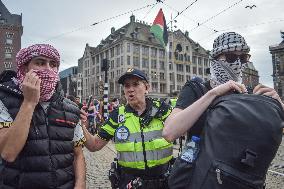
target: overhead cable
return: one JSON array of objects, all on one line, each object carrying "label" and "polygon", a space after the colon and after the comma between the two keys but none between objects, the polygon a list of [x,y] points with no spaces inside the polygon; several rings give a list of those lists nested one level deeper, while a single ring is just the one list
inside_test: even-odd
[{"label": "overhead cable", "polygon": [[131,10],[121,14],[108,18],[106,18],[106,19],[95,22],[93,24],[84,26],[82,27],[80,27],[76,29],[66,32],[63,33],[49,38],[43,41],[44,42],[49,41],[54,39],[59,38],[66,35],[82,30],[101,23],[104,22],[120,17],[130,13],[136,12],[141,10],[155,5],[157,3],[152,3],[154,4],[149,4],[145,6],[135,9]]},{"label": "overhead cable", "polygon": [[221,11],[215,15],[212,16],[204,21],[200,23],[199,24],[199,25],[189,31],[192,31],[196,29],[202,25],[206,23],[215,18],[221,14],[227,11],[237,5],[243,1],[244,0],[241,0],[233,4]]}]

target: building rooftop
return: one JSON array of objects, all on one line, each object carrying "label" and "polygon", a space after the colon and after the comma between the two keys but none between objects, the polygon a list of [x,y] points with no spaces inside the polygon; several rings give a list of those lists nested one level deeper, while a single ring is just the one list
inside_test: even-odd
[{"label": "building rooftop", "polygon": [[13,14],[12,15],[6,7],[2,2],[1,0],[0,1],[0,25],[7,25],[22,26],[22,15]]}]

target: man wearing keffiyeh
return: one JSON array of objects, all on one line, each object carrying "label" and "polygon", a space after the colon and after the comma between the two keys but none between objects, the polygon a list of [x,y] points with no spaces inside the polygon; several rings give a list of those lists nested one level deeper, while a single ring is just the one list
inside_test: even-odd
[{"label": "man wearing keffiyeh", "polygon": [[[240,93],[247,93],[247,90],[242,83],[242,71],[246,64],[249,64],[250,55],[249,53],[250,49],[245,40],[240,34],[233,32],[226,32],[217,37],[214,41],[212,50],[210,53],[210,72],[211,76],[210,80],[204,83],[204,87],[209,91],[201,98],[197,100],[194,90],[191,86],[186,84],[181,91],[175,107],[165,123],[165,128],[162,135],[169,141],[173,141],[187,131],[188,131],[188,136],[193,136],[191,135],[199,136],[202,131],[201,124],[196,124],[196,122],[201,115],[205,112],[210,104],[216,97],[225,95],[230,92],[236,91]],[[253,92],[254,94],[270,96],[280,102],[284,109],[284,105],[276,91],[272,88],[259,84],[254,88]],[[177,124],[180,127],[176,127]]]},{"label": "man wearing keffiyeh", "polygon": [[60,86],[58,71],[60,63],[60,56],[57,50],[53,46],[46,44],[35,44],[19,51],[16,57],[17,69],[17,77],[1,79],[0,84],[0,104],[1,108],[0,119],[0,150],[4,167],[0,174],[0,188],[21,188],[34,189],[60,188],[67,189],[80,188],[85,188],[85,162],[82,150],[82,145],[85,140],[82,129],[78,123],[80,119],[80,111],[76,104],[63,97]]}]

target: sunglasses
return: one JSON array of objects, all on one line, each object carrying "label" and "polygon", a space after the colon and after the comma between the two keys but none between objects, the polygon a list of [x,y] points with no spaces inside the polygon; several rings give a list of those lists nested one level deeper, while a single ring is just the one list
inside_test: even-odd
[{"label": "sunglasses", "polygon": [[249,60],[251,56],[250,54],[243,54],[239,55],[231,53],[224,53],[226,54],[221,54],[225,56],[226,60],[228,63],[232,63],[238,60],[239,59],[241,63],[247,63]]}]

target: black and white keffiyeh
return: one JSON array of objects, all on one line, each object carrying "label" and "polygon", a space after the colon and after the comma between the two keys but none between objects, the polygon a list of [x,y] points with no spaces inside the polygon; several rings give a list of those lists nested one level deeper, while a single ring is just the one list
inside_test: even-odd
[{"label": "black and white keffiyeh", "polygon": [[251,50],[250,49],[245,40],[241,35],[234,32],[226,32],[217,37],[214,41],[212,50],[210,53],[211,57],[210,64],[211,83],[213,86],[211,87],[216,87],[218,85],[225,83],[230,80],[241,83],[242,81],[242,71],[245,67],[245,64],[242,64],[239,59],[232,63],[229,63],[223,60],[216,60],[216,58],[220,55],[224,53],[233,52],[240,52],[247,53]]},{"label": "black and white keffiyeh", "polygon": [[215,87],[221,84],[225,83],[230,80],[241,83],[242,81],[242,71],[245,67],[245,64],[243,64],[238,60],[232,63],[229,63],[225,61],[221,60],[211,60],[210,64],[210,71],[212,83],[213,86],[211,87]]},{"label": "black and white keffiyeh", "polygon": [[212,58],[215,58],[222,53],[231,52],[237,51],[247,53],[251,50],[250,49],[245,40],[241,35],[234,32],[228,32],[222,34],[215,39],[213,44],[213,48],[210,54]]}]

